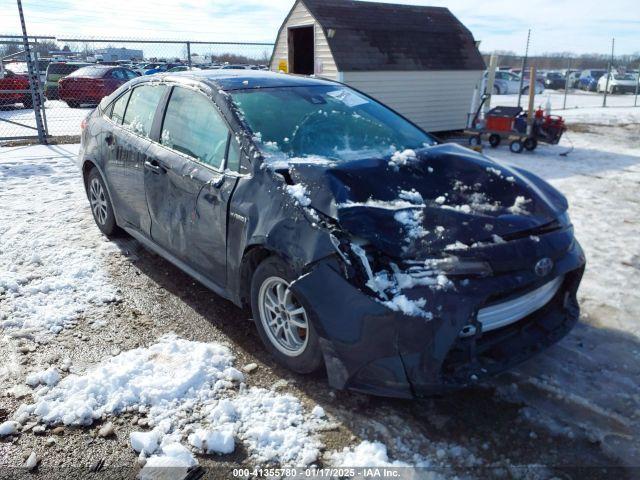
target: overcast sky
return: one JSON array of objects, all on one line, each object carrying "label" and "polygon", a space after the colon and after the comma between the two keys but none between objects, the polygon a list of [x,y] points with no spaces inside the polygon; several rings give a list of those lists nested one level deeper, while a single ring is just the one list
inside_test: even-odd
[{"label": "overcast sky", "polygon": [[[23,0],[29,34],[49,34],[59,36],[94,36],[207,40],[224,41],[273,41],[278,28],[291,7],[294,0]],[[532,28],[532,53],[556,51],[570,51],[578,53],[609,52],[612,37],[616,37],[616,54],[640,52],[640,15],[639,0],[521,0],[399,0],[394,2],[448,7],[472,32],[484,51],[511,50],[521,53],[525,47],[527,29]],[[0,33],[17,33],[20,28],[14,0],[0,0]]]}]

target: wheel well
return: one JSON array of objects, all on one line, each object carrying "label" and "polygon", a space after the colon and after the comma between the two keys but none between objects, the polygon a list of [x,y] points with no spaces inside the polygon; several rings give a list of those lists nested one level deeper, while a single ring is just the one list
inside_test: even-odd
[{"label": "wheel well", "polygon": [[243,255],[241,266],[240,289],[240,300],[243,306],[250,309],[251,302],[250,298],[251,280],[254,272],[260,263],[275,253],[270,250],[260,245],[255,245],[247,248]]},{"label": "wheel well", "polygon": [[92,161],[88,160],[83,163],[82,168],[82,170],[83,180],[86,188],[87,182],[87,180],[90,173],[93,169],[97,168],[95,164]]}]

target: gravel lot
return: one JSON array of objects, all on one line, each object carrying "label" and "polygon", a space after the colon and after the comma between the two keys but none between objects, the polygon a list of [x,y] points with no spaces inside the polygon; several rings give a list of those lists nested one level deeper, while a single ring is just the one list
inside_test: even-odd
[{"label": "gravel lot", "polygon": [[[568,195],[578,236],[590,262],[581,295],[583,320],[573,333],[548,352],[487,385],[424,401],[387,400],[329,389],[323,374],[304,378],[278,367],[264,351],[247,313],[224,301],[128,237],[107,243],[94,225],[72,159],[78,146],[0,148],[0,204],[8,206],[0,221],[0,278],[0,357],[0,423],[13,418],[21,404],[32,402],[44,387],[30,388],[25,382],[27,375],[56,365],[63,377],[81,373],[122,352],[152,345],[170,331],[186,340],[226,345],[233,351],[236,369],[254,363],[258,368],[244,375],[246,385],[295,396],[307,413],[319,404],[326,413],[325,421],[312,434],[324,445],[315,465],[340,464],[335,454],[356,449],[364,441],[378,441],[386,446],[386,460],[430,467],[434,477],[579,478],[637,478],[639,461],[640,429],[638,291],[640,256],[637,188],[640,184],[640,156],[635,148],[640,140],[640,126],[586,126],[576,123],[569,135],[576,149],[568,158],[557,157],[568,146],[544,147],[534,155],[515,156],[504,149],[488,152],[503,160],[517,162],[551,181]],[[0,438],[0,479],[25,474],[29,455],[34,451],[39,462],[31,474],[41,478],[81,477],[90,468],[102,471],[95,478],[134,477],[139,470],[138,455],[130,446],[130,432],[148,429],[137,412],[127,411],[102,417],[89,426],[48,425],[42,432],[32,420],[20,424],[18,433]],[[76,260],[94,270],[79,273],[93,292],[93,282],[109,294],[85,303],[57,335],[41,328],[38,319],[64,307],[51,303],[63,294],[77,300],[80,291],[41,291],[28,305],[41,300],[43,309],[30,310],[19,302],[27,293],[13,294],[8,279],[20,277],[28,284],[45,277],[48,264],[64,270],[65,259],[76,249],[87,253]],[[230,472],[231,467],[264,465],[243,442],[230,455],[209,455],[193,450],[199,464],[215,479],[215,472]],[[102,437],[99,430],[111,421],[114,434]],[[34,322],[29,329],[11,323],[16,318]],[[42,258],[31,257],[43,248]]]}]

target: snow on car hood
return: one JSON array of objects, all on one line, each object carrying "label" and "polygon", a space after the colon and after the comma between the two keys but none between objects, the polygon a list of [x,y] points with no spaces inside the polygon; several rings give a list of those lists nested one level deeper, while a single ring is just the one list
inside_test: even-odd
[{"label": "snow on car hood", "polygon": [[378,158],[344,162],[294,162],[289,165],[289,176],[294,184],[303,185],[308,195],[310,206],[335,219],[346,232],[369,243],[390,256],[412,258],[447,250],[461,250],[487,242],[500,243],[504,236],[533,229],[554,222],[567,208],[566,199],[552,187],[531,173],[498,163],[487,157],[454,144],[445,144],[416,151],[408,150],[394,154],[391,158]]}]

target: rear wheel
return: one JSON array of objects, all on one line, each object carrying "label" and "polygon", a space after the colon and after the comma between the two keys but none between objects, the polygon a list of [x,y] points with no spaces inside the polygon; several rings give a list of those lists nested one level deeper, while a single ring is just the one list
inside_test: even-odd
[{"label": "rear wheel", "polygon": [[33,108],[33,101],[31,96],[30,95],[26,95],[23,100],[22,103],[25,109],[29,109]]},{"label": "rear wheel", "polygon": [[511,152],[516,153],[521,153],[523,150],[523,143],[519,140],[515,140],[511,142],[509,147]]},{"label": "rear wheel", "polygon": [[501,139],[500,135],[496,134],[491,134],[488,140],[491,146],[491,147],[496,148],[500,145],[501,141]]},{"label": "rear wheel", "polygon": [[537,139],[531,137],[527,137],[529,138],[526,138],[523,145],[526,150],[528,151],[532,151],[536,149],[538,144]]},{"label": "rear wheel", "polygon": [[478,146],[482,144],[482,138],[480,134],[476,134],[478,135],[474,135],[469,138],[469,145],[472,146]]},{"label": "rear wheel", "polygon": [[108,194],[106,186],[102,177],[97,169],[93,168],[89,173],[87,179],[87,192],[93,216],[96,223],[101,232],[108,237],[116,236],[120,231],[115,221],[115,217],[112,204]]},{"label": "rear wheel", "polygon": [[493,88],[493,94],[496,95],[500,95],[501,93],[500,88],[496,85],[494,85]]},{"label": "rear wheel", "polygon": [[80,108],[80,103],[76,101],[66,101],[67,105],[71,108]]},{"label": "rear wheel", "polygon": [[297,276],[289,265],[278,257],[272,256],[263,261],[254,272],[251,284],[251,304],[253,317],[260,337],[266,348],[279,363],[298,373],[312,373],[322,366],[322,357],[318,338],[310,318],[310,313],[306,311],[295,294],[291,291],[290,286]]}]

